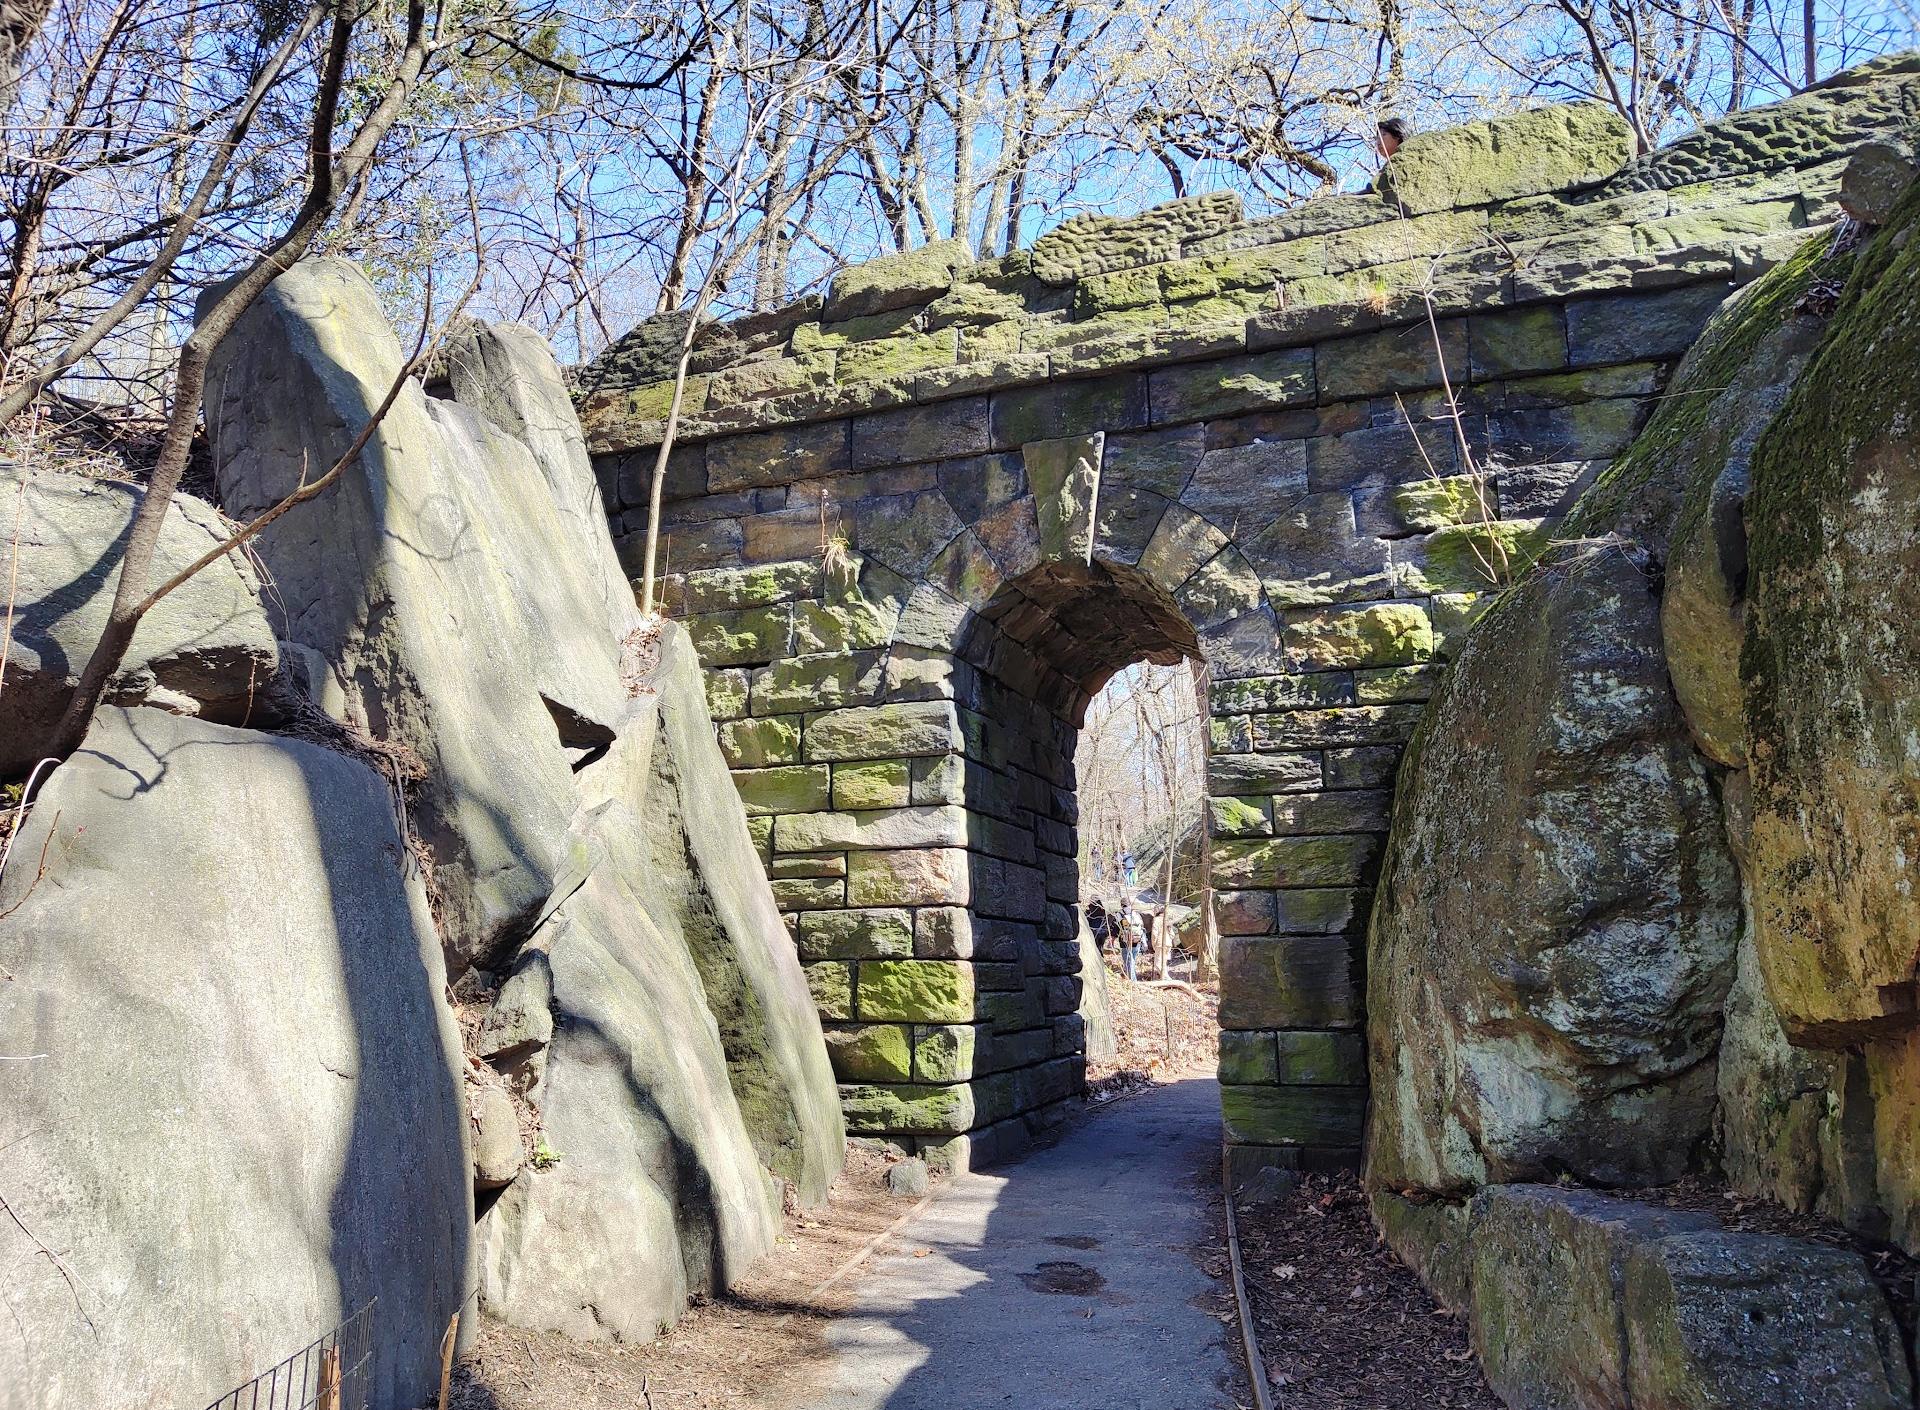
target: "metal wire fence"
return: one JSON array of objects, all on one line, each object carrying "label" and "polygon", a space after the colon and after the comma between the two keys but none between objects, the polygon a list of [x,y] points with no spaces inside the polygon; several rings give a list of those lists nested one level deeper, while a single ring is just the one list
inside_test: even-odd
[{"label": "metal wire fence", "polygon": [[267,1371],[218,1398],[206,1410],[364,1410],[370,1397],[373,1349],[373,1314],[377,1299],[360,1307],[334,1328]]}]

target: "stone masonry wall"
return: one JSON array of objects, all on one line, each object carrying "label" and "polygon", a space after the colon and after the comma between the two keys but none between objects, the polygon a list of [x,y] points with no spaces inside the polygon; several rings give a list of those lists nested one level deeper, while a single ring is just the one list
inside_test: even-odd
[{"label": "stone masonry wall", "polygon": [[[1198,196],[1130,219],[1075,218],[1018,255],[976,264],[951,243],[844,271],[825,299],[702,329],[667,493],[667,602],[698,645],[721,741],[821,1006],[851,1127],[945,1158],[988,1159],[1028,1140],[1081,1085],[1072,747],[1088,698],[1131,660],[1201,656],[1211,670],[1210,834],[1223,944],[1221,1080],[1228,1139],[1288,1164],[1352,1161],[1365,1115],[1362,941],[1399,753],[1457,636],[1635,430],[1716,304],[1838,216],[1832,197],[1848,149],[1916,119],[1920,62],[1902,56],[1630,162],[1618,120],[1591,106],[1527,115],[1526,160],[1490,162],[1487,125],[1417,137],[1394,159],[1392,193],[1331,197],[1252,223],[1228,196]],[[617,543],[636,572],[669,358],[682,327],[671,316],[643,324],[582,375],[581,402]]]}]

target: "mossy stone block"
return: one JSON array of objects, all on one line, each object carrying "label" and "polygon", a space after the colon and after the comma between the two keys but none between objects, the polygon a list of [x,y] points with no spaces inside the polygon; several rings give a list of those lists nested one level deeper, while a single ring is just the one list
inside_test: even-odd
[{"label": "mossy stone block", "polygon": [[[1537,520],[1512,520],[1453,526],[1431,533],[1408,558],[1400,588],[1429,593],[1485,593],[1511,584],[1527,571],[1551,542],[1549,526]],[[1367,664],[1391,664],[1384,660]]]},{"label": "mossy stone block", "polygon": [[971,896],[969,855],[963,848],[932,848],[901,851],[855,853],[850,859],[848,898],[854,906],[964,906]]},{"label": "mossy stone block", "polygon": [[992,398],[990,424],[992,444],[999,448],[1017,447],[1033,441],[1139,428],[1147,423],[1147,378],[1141,373],[1122,373],[1111,376],[1026,387],[999,393]]},{"label": "mossy stone block", "polygon": [[911,801],[910,761],[905,760],[883,760],[864,763],[833,765],[832,803],[835,810],[890,809],[908,806]]},{"label": "mossy stone block", "polygon": [[1159,270],[1150,266],[1093,276],[1077,281],[1074,292],[1074,312],[1077,318],[1092,318],[1115,311],[1158,305],[1161,298]]},{"label": "mossy stone block", "polygon": [[957,270],[972,264],[973,256],[967,240],[946,239],[854,266],[836,273],[821,314],[824,322],[874,315],[926,303],[950,290]]},{"label": "mossy stone block", "polygon": [[717,439],[707,446],[707,488],[713,493],[786,484],[794,480],[843,473],[850,465],[850,423],[840,421],[776,428]]},{"label": "mossy stone block", "polygon": [[1379,854],[1381,838],[1366,834],[1280,837],[1269,839],[1224,839],[1213,843],[1212,853],[1216,884],[1226,888],[1263,887],[1334,887],[1358,884],[1370,876]]},{"label": "mossy stone block", "polygon": [[948,1136],[964,1134],[975,1125],[975,1101],[972,1086],[964,1083],[948,1086],[893,1084],[841,1085],[840,1094],[842,1109],[850,1132]]},{"label": "mossy stone block", "polygon": [[821,959],[857,959],[904,958],[914,954],[913,914],[905,909],[883,908],[873,909],[821,911],[800,915],[796,939],[803,962]]},{"label": "mossy stone block", "polygon": [[949,291],[929,305],[926,311],[926,325],[930,331],[952,327],[978,328],[1022,317],[1027,312],[1024,302],[1015,294],[980,281],[969,280],[956,283]]},{"label": "mossy stone block", "polygon": [[[1361,704],[1397,703],[1428,700],[1438,688],[1443,667],[1436,664],[1430,664],[1358,670],[1354,676],[1356,701]],[[1435,651],[1439,650],[1438,632],[1436,628]]]},{"label": "mossy stone block", "polygon": [[848,869],[845,854],[836,852],[811,852],[775,855],[767,866],[770,879],[843,879]]},{"label": "mossy stone block", "polygon": [[1218,1080],[1223,1085],[1269,1085],[1279,1080],[1274,1033],[1257,1032],[1223,1032],[1219,1035]]},{"label": "mossy stone block", "polygon": [[1209,798],[1210,822],[1210,834],[1215,837],[1228,838],[1264,836],[1270,832],[1271,819],[1266,798]]},{"label": "mossy stone block", "polygon": [[710,716],[717,721],[736,718],[747,714],[751,676],[747,671],[739,669],[713,669],[703,671],[705,692]]},{"label": "mossy stone block", "polygon": [[732,777],[743,804],[750,815],[779,814],[816,811],[828,807],[831,782],[831,771],[826,765],[786,765],[766,768],[734,771]]},{"label": "mossy stone block", "polygon": [[1436,655],[1451,657],[1457,654],[1471,626],[1491,605],[1495,598],[1488,592],[1455,592],[1435,594],[1430,600],[1430,610],[1435,638]]},{"label": "mossy stone block", "polygon": [[1032,442],[1021,448],[1026,481],[1034,494],[1041,557],[1049,561],[1088,563],[1093,547],[1093,510],[1098,495],[1104,436],[1097,434]]},{"label": "mossy stone block", "polygon": [[1276,1034],[1278,1054],[1277,1082],[1290,1085],[1318,1085],[1361,1086],[1367,1082],[1367,1066],[1363,1040],[1359,1034],[1321,1031],[1295,1031]]},{"label": "mossy stone block", "polygon": [[752,675],[751,708],[756,715],[779,715],[793,712],[856,705],[876,697],[882,688],[885,670],[878,652],[833,652],[779,659]]},{"label": "mossy stone block", "polygon": [[703,665],[714,667],[770,661],[787,653],[791,637],[792,608],[786,604],[771,607],[707,613],[687,618],[685,623],[692,643]]},{"label": "mossy stone block", "polygon": [[1425,607],[1414,603],[1386,603],[1293,610],[1285,614],[1284,641],[1291,663],[1311,671],[1342,667],[1404,665],[1429,659],[1433,646],[1431,623]]},{"label": "mossy stone block", "polygon": [[817,654],[882,648],[889,643],[895,618],[872,604],[856,600],[845,604],[802,602],[795,605],[793,645],[796,653]]},{"label": "mossy stone block", "polygon": [[715,373],[710,377],[706,400],[707,409],[717,411],[742,404],[795,393],[818,390],[830,386],[834,379],[834,359],[830,354],[812,353],[801,356],[759,359],[745,362]]},{"label": "mossy stone block", "polygon": [[806,717],[803,741],[805,756],[810,761],[844,762],[931,756],[949,752],[959,734],[957,713],[951,701],[929,701],[840,709]]},{"label": "mossy stone block", "polygon": [[1359,1029],[1364,1005],[1357,948],[1362,942],[1337,936],[1222,937],[1220,950],[1222,979],[1220,1021],[1230,1029]]},{"label": "mossy stone block", "polygon": [[906,1026],[886,1024],[826,1029],[824,1035],[828,1052],[836,1077],[843,1081],[892,1083],[908,1081],[912,1075],[913,1049]]},{"label": "mossy stone block", "polygon": [[1411,136],[1386,164],[1379,185],[1409,215],[1489,204],[1498,200],[1562,191],[1599,182],[1619,171],[1635,154],[1633,131],[1611,106],[1596,102],[1552,105]]},{"label": "mossy stone block", "polygon": [[963,961],[916,960],[864,960],[859,967],[857,983],[857,1010],[862,1021],[912,1021],[932,1023],[968,1023],[974,1018],[974,980],[971,966]]},{"label": "mossy stone block", "polygon": [[1553,303],[1476,315],[1468,318],[1471,375],[1477,380],[1518,374],[1552,371],[1566,366],[1568,353],[1564,310]]},{"label": "mossy stone block", "polygon": [[694,570],[672,580],[671,604],[684,614],[768,606],[819,594],[821,582],[820,564],[810,560],[770,564]]},{"label": "mossy stone block", "polygon": [[[674,379],[669,377],[630,388],[625,394],[620,408],[627,418],[639,421],[664,421],[670,413],[674,388]],[[709,380],[706,376],[690,375],[685,380],[681,395],[681,415],[685,418],[696,416],[706,408]]]},{"label": "mossy stone block", "polygon": [[916,1081],[941,1083],[965,1081],[973,1076],[977,1029],[969,1025],[916,1025],[913,1030],[913,1076]]},{"label": "mossy stone block", "polygon": [[1323,778],[1321,757],[1316,752],[1263,754],[1212,755],[1207,762],[1209,792],[1217,796],[1244,796],[1319,788]]},{"label": "mossy stone block", "polygon": [[1340,1150],[1359,1147],[1366,1106],[1365,1090],[1328,1087],[1221,1086],[1222,1112],[1228,1140],[1238,1144],[1315,1146]]},{"label": "mossy stone block", "polygon": [[1214,418],[1267,409],[1311,405],[1315,395],[1314,352],[1310,349],[1280,349],[1261,353],[1158,369],[1150,375],[1150,401],[1154,425]]},{"label": "mossy stone block", "polygon": [[1407,529],[1423,533],[1458,524],[1482,522],[1494,517],[1495,490],[1484,476],[1467,474],[1419,479],[1392,487],[1388,492],[1394,518]]},{"label": "mossy stone block", "polygon": [[1450,378],[1456,382],[1464,381],[1468,371],[1468,345],[1466,320],[1456,318],[1439,321],[1437,348],[1434,328],[1425,321],[1325,343],[1315,350],[1320,397],[1325,400],[1390,396],[1396,392],[1416,391],[1440,386]]},{"label": "mossy stone block", "polygon": [[730,766],[738,768],[755,768],[797,762],[800,734],[797,716],[732,720],[718,726],[718,736],[722,752]]},{"label": "mossy stone block", "polygon": [[845,882],[837,878],[798,878],[780,877],[770,879],[769,883],[777,905],[782,912],[788,913],[827,909],[837,909],[845,904]]},{"label": "mossy stone block", "polygon": [[852,1020],[853,967],[850,963],[832,961],[806,965],[804,971],[813,1000],[825,1020]]},{"label": "mossy stone block", "polygon": [[953,329],[930,333],[914,333],[868,342],[849,344],[838,353],[837,378],[842,385],[907,376],[929,369],[954,364],[958,356],[958,335]]}]

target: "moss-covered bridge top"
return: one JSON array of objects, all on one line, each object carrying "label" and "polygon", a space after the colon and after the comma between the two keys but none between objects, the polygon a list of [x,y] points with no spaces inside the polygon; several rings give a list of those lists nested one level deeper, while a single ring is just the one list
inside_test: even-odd
[{"label": "moss-covered bridge top", "polygon": [[[1026,250],[977,262],[962,240],[944,241],[841,271],[826,295],[704,328],[696,342],[680,435],[688,442],[1128,369],[1285,347],[1426,317],[1428,296],[1442,313],[1563,300],[1587,292],[1751,276],[1794,246],[1797,231],[1829,219],[1845,156],[1864,142],[1920,122],[1920,56],[1904,53],[1850,70],[1786,102],[1734,115],[1637,159],[1624,123],[1598,104],[1546,108],[1413,137],[1392,160],[1382,191],[1321,197],[1279,215],[1248,221],[1231,192],[1188,197],[1128,218],[1092,214],[1069,219]],[[582,415],[597,455],[658,445],[685,315],[647,320],[581,372]],[[680,492],[727,489],[734,477],[723,471],[698,488],[681,477]]]}]

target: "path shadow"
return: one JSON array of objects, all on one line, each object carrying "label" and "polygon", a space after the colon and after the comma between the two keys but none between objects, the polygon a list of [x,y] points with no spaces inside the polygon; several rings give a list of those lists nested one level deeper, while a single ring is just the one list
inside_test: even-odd
[{"label": "path shadow", "polygon": [[1074,1122],[1056,1143],[1011,1164],[955,1180],[862,1279],[856,1309],[827,1332],[839,1353],[836,1382],[805,1410],[946,1410],[1007,1405],[1030,1410],[1225,1410],[1249,1402],[1218,1311],[1230,1294],[1202,1265],[1225,1255],[1216,1199],[1220,1138],[1218,1088],[1211,1079],[1195,1078],[1155,1089]]}]

